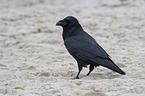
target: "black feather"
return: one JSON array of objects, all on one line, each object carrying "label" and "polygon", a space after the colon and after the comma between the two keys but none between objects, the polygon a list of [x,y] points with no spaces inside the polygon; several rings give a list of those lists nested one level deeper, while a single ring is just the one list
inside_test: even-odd
[{"label": "black feather", "polygon": [[[57,23],[58,25],[63,27],[63,34],[64,44],[66,47],[68,51],[76,60],[78,64],[79,71],[76,77],[78,80],[79,76],[79,75],[82,69],[82,67],[86,67],[86,65],[90,65],[90,70],[88,74],[86,75],[89,75],[94,68],[94,66],[103,66],[108,68],[123,75],[125,75],[125,72],[124,72],[112,61],[107,53],[96,41],[96,40],[83,30],[83,29],[76,18],[72,16],[69,16],[61,20]],[[63,22],[62,24],[60,23]]]}]

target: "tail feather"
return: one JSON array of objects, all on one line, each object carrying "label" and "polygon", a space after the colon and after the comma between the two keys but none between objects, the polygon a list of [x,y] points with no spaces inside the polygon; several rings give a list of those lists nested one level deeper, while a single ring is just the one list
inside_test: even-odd
[{"label": "tail feather", "polygon": [[107,63],[103,65],[106,65],[104,66],[110,69],[123,75],[127,74],[122,70],[109,58],[105,60],[106,62]]},{"label": "tail feather", "polygon": [[98,58],[92,61],[96,61],[94,62],[104,67],[106,67],[120,74],[125,75],[126,73],[117,66],[109,57],[105,59],[103,58]]}]

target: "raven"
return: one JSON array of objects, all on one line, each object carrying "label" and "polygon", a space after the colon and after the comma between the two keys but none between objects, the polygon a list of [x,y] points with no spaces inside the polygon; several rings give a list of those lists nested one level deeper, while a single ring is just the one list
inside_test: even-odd
[{"label": "raven", "polygon": [[106,67],[110,69],[123,75],[127,74],[119,68],[110,58],[108,54],[106,52],[96,41],[96,40],[83,30],[83,29],[79,22],[75,17],[71,16],[68,16],[61,20],[56,23],[56,26],[62,26],[63,30],[63,34],[62,34],[64,42],[64,44],[69,53],[75,58],[78,64],[78,68],[79,70],[77,76],[73,79],[79,79],[79,75],[83,67],[87,67],[85,66],[90,65],[89,67],[89,71],[87,75],[88,76],[94,69],[94,67],[101,66]]}]

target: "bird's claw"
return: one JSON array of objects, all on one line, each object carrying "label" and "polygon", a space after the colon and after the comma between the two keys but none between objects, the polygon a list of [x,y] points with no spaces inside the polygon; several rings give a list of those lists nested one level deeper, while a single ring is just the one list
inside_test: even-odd
[{"label": "bird's claw", "polygon": [[73,80],[78,79],[80,78],[78,77],[74,77],[76,78],[72,78]]}]

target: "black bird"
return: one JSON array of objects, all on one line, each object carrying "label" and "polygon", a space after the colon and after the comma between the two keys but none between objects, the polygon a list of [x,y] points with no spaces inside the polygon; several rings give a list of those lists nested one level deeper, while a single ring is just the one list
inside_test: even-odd
[{"label": "black bird", "polygon": [[63,28],[63,32],[62,37],[63,35],[64,44],[68,51],[76,60],[78,64],[78,68],[79,70],[77,76],[76,75],[75,79],[79,79],[79,75],[83,67],[87,67],[85,66],[90,65],[89,67],[89,71],[87,75],[88,75],[93,71],[94,67],[101,66],[106,67],[110,69],[123,75],[125,75],[125,72],[124,72],[111,60],[109,56],[106,52],[96,41],[96,40],[83,30],[82,26],[81,26],[76,18],[72,16],[68,16],[62,20],[59,21],[55,24],[58,26],[62,26]]}]

